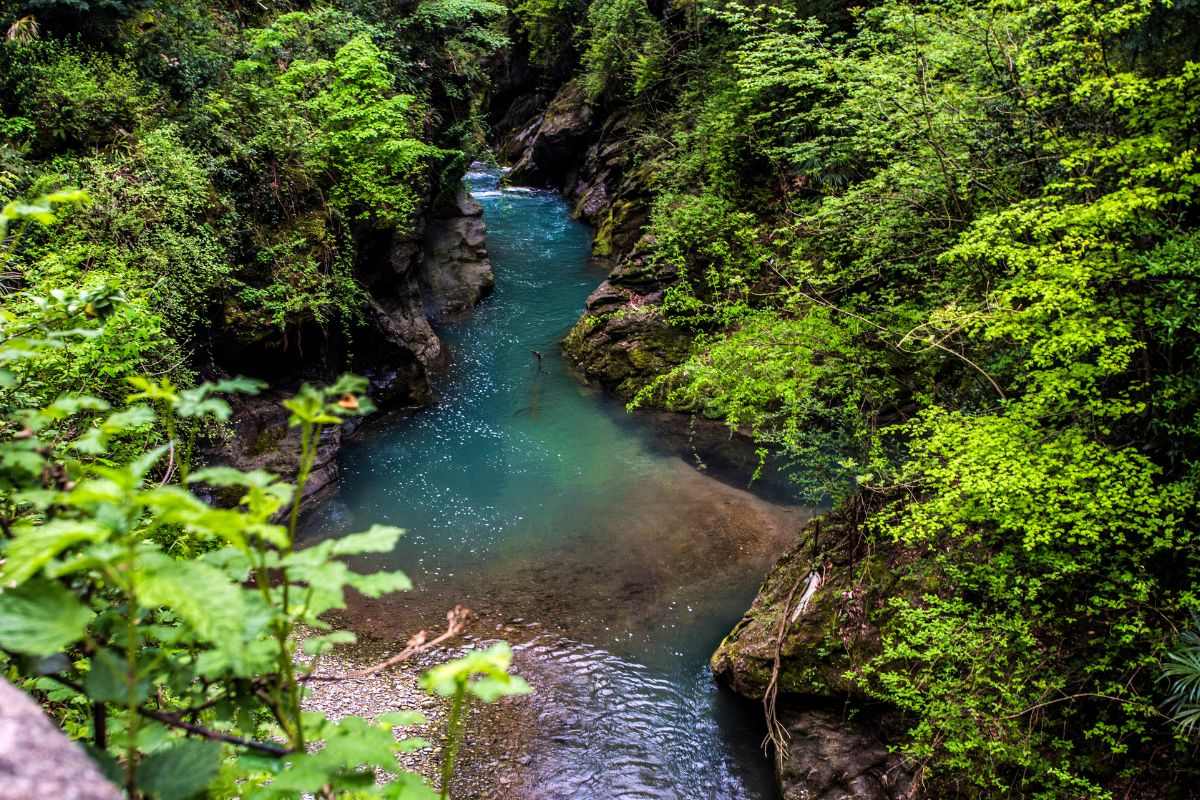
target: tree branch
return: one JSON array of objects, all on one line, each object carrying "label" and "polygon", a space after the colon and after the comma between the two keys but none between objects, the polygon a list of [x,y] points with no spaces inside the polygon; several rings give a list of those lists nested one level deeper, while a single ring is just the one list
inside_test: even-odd
[{"label": "tree branch", "polygon": [[413,636],[402,651],[374,665],[343,675],[305,675],[298,678],[298,682],[336,682],[369,678],[389,668],[408,660],[418,654],[434,648],[460,635],[465,631],[467,622],[471,615],[471,610],[459,605],[447,613],[447,630],[434,639],[429,639],[429,631],[421,630]]}]

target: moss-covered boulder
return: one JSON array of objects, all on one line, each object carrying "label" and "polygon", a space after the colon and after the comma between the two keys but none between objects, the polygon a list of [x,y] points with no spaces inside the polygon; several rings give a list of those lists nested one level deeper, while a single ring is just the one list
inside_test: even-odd
[{"label": "moss-covered boulder", "polygon": [[631,397],[642,387],[683,360],[689,351],[690,341],[686,334],[669,325],[655,306],[638,305],[635,293],[615,287],[606,282],[589,298],[589,310],[577,323],[563,343],[565,353],[587,380],[598,383],[624,397]]},{"label": "moss-covered boulder", "polygon": [[883,557],[858,544],[858,533],[849,514],[840,512],[815,519],[804,530],[795,546],[780,558],[767,577],[748,612],[716,650],[710,662],[716,676],[740,694],[761,699],[770,680],[777,651],[780,659],[780,692],[789,694],[857,697],[860,693],[845,674],[878,652],[878,630],[870,612],[881,605],[896,583]]},{"label": "moss-covered boulder", "polygon": [[911,595],[922,588],[910,573],[904,552],[869,546],[859,527],[860,517],[852,507],[843,507],[808,524],[793,547],[773,567],[749,610],[712,656],[711,666],[718,679],[738,693],[754,699],[764,699],[778,658],[778,694],[771,705],[776,719],[785,732],[776,763],[777,777],[784,800],[899,800],[910,797],[915,768],[894,751],[903,730],[895,711],[872,702],[854,678],[860,666],[879,653],[880,631],[888,625],[886,603],[894,595]]}]

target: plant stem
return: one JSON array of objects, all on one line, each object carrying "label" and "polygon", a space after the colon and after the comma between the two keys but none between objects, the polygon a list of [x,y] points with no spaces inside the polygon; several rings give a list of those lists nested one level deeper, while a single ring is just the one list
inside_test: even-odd
[{"label": "plant stem", "polygon": [[459,683],[453,698],[450,713],[447,723],[447,735],[444,747],[441,775],[441,800],[448,800],[458,751],[461,743],[463,728],[463,714],[465,709],[466,691],[466,684],[464,680]]}]

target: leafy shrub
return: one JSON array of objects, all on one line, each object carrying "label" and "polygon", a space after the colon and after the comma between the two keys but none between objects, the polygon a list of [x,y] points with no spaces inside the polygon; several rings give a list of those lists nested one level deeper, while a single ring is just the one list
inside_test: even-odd
[{"label": "leafy shrub", "polygon": [[[167,379],[130,378],[133,390],[119,406],[81,393],[60,394],[45,405],[21,407],[20,363],[103,335],[92,320],[120,313],[120,297],[108,291],[62,292],[28,299],[34,311],[16,325],[0,320],[0,475],[0,554],[0,645],[9,674],[18,673],[64,708],[88,712],[91,728],[76,721],[76,733],[90,734],[93,756],[122,782],[131,797],[192,797],[223,781],[235,786],[237,795],[267,798],[326,792],[414,799],[436,797],[422,779],[397,767],[395,753],[425,745],[412,737],[396,742],[391,728],[422,722],[419,713],[385,713],[371,723],[352,717],[335,722],[301,709],[304,692],[321,655],[355,638],[348,632],[330,630],[322,615],[344,605],[348,586],[372,598],[411,586],[399,572],[355,573],[339,559],[352,554],[391,551],[402,531],[384,526],[298,551],[294,546],[302,491],[312,470],[322,429],[371,410],[363,379],[347,375],[326,388],[307,386],[284,404],[302,435],[296,487],[263,472],[244,473],[224,466],[192,471],[180,432],[192,422],[228,419],[231,410],[221,395],[259,392],[261,383],[239,379],[180,390]],[[451,721],[441,796],[447,796],[468,697],[488,701],[529,691],[524,681],[508,673],[512,653],[501,644],[439,667],[424,678],[429,691],[451,698]],[[114,455],[121,440],[149,426],[162,426],[163,444],[125,459]],[[241,499],[234,508],[212,508],[192,491],[204,484],[236,491]],[[2,236],[13,218],[50,219],[51,203],[6,206]],[[377,785],[376,769],[394,776],[392,783]],[[301,642],[303,628],[318,632]],[[310,660],[296,662],[300,646]]]},{"label": "leafy shrub", "polygon": [[154,102],[154,90],[138,81],[129,66],[99,53],[82,53],[60,42],[40,40],[22,44],[7,43],[4,49],[4,65],[10,76],[5,82],[12,93],[17,114],[31,121],[35,127],[34,146],[39,152],[48,152],[61,147],[90,147],[108,143],[120,136],[131,134],[146,115]]}]

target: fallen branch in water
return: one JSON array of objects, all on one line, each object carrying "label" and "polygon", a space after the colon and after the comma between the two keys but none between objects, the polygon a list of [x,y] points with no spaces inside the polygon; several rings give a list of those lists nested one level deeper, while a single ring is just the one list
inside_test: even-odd
[{"label": "fallen branch in water", "polygon": [[429,632],[424,630],[418,632],[411,637],[404,649],[398,653],[374,665],[342,675],[323,675],[309,674],[299,678],[299,682],[336,682],[369,678],[389,668],[404,662],[421,653],[434,648],[462,634],[471,615],[471,610],[459,605],[447,613],[447,630],[435,638],[429,640]]}]

